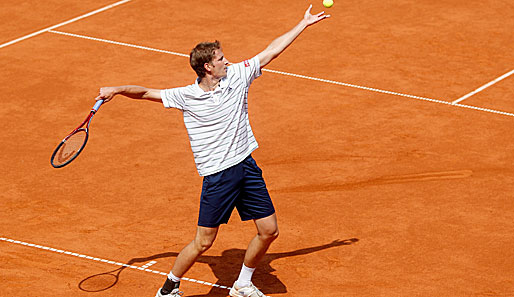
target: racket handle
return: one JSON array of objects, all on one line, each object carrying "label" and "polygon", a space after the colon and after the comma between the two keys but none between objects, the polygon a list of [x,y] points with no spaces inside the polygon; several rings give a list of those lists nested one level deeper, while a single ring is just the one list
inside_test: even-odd
[{"label": "racket handle", "polygon": [[104,100],[97,100],[95,104],[92,109],[92,111],[96,112],[100,107],[103,104]]}]

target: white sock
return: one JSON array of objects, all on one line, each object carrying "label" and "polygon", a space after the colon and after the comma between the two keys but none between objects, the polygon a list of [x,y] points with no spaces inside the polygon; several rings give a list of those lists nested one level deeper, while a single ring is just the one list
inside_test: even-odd
[{"label": "white sock", "polygon": [[176,277],[170,270],[170,273],[168,275],[168,279],[169,279],[174,282],[178,282],[182,279],[178,277]]},{"label": "white sock", "polygon": [[237,287],[241,288],[244,287],[250,286],[251,282],[251,279],[255,270],[255,268],[252,268],[246,267],[243,263],[242,268],[238,279],[236,282]]}]

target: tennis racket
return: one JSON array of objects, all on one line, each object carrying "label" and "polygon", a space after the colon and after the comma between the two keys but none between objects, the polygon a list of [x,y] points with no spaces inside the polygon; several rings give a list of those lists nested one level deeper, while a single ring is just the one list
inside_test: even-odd
[{"label": "tennis racket", "polygon": [[87,142],[89,135],[89,126],[93,117],[100,107],[104,101],[102,100],[98,100],[93,107],[90,112],[86,119],[74,130],[61,141],[54,151],[51,157],[51,165],[55,168],[60,168],[65,166],[72,162],[83,150]]}]

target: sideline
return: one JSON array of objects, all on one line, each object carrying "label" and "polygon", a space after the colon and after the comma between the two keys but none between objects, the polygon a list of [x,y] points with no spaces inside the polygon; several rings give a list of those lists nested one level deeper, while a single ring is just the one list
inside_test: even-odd
[{"label": "sideline", "polygon": [[41,34],[56,28],[69,24],[96,14],[125,3],[132,1],[133,0],[123,0],[104,7],[77,17],[61,23],[41,30],[24,36],[19,38],[0,45],[0,49],[5,47],[24,40]]},{"label": "sideline", "polygon": [[476,94],[504,79],[508,77],[513,74],[514,74],[514,69],[507,73],[506,73],[503,75],[484,85],[469,93],[452,102],[454,105]]}]

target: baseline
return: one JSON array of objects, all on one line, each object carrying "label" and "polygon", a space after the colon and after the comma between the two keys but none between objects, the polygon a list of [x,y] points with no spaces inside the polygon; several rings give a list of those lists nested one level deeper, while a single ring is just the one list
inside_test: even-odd
[{"label": "baseline", "polygon": [[[308,76],[269,69],[262,69],[262,71],[293,77],[326,83],[364,90],[374,92],[409,98],[419,100],[442,104],[469,109],[491,113],[514,117],[514,113],[513,113],[468,105],[458,104],[458,102],[453,102],[407,94],[386,90],[352,84]],[[181,53],[142,46],[99,38],[66,32],[53,30],[48,30],[49,33],[57,34],[72,37],[95,41],[141,49],[151,51],[169,54],[189,58],[189,55]]]},{"label": "baseline", "polygon": [[[63,250],[40,245],[17,240],[1,237],[0,236],[0,241],[34,248],[71,256],[84,259],[100,262],[113,265],[120,266],[128,268],[147,272],[162,275],[167,277],[167,273],[155,270],[149,269],[147,268],[155,263],[150,262],[146,264],[141,267],[110,260],[100,258],[78,253]],[[230,290],[231,287],[215,284],[208,282],[185,277],[182,277],[182,281],[183,280],[208,286],[215,287],[222,289]]]}]

